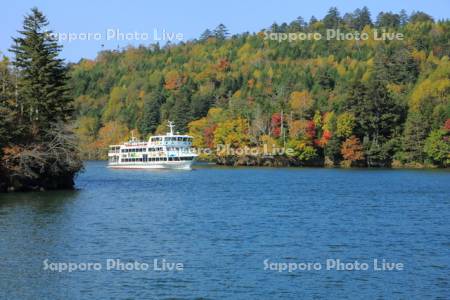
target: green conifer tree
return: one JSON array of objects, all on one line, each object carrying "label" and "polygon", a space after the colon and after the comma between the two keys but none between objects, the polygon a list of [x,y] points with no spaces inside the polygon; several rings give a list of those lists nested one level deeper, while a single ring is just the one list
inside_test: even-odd
[{"label": "green conifer tree", "polygon": [[33,139],[41,136],[43,129],[47,128],[52,124],[59,122],[68,120],[73,110],[71,99],[68,95],[67,79],[68,80],[66,67],[62,59],[57,58],[61,48],[52,35],[52,31],[47,29],[48,23],[47,19],[37,8],[33,8],[30,14],[25,17],[23,24],[23,29],[19,31],[20,37],[13,38],[14,44],[10,50],[16,55],[13,63],[18,73],[17,92],[19,96],[18,101],[21,111],[21,116],[19,121],[28,125],[31,130],[29,138]]}]

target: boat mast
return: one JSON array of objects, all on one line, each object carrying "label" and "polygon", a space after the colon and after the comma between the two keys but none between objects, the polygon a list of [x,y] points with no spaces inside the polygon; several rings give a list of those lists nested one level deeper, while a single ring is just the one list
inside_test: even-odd
[{"label": "boat mast", "polygon": [[170,131],[168,135],[172,136],[173,135],[173,131],[174,125],[172,121],[168,121],[168,125],[167,125],[170,129]]}]

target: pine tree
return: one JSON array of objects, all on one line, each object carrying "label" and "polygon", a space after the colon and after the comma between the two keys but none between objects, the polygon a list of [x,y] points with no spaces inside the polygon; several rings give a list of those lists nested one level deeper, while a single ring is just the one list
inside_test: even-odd
[{"label": "pine tree", "polygon": [[377,47],[374,62],[374,69],[379,74],[383,74],[385,80],[390,83],[402,84],[415,83],[419,74],[419,68],[418,64],[411,54],[409,50],[399,45],[391,44],[393,45],[385,45]]},{"label": "pine tree", "polygon": [[399,130],[399,126],[403,123],[405,114],[404,107],[398,104],[391,95],[386,86],[386,82],[384,78],[385,74],[380,74],[376,73],[366,86],[359,82],[355,82],[350,85],[349,91],[345,105],[346,110],[354,113],[357,123],[355,130],[358,137],[363,138],[367,136],[370,140],[375,139],[381,142],[392,137],[393,133]]},{"label": "pine tree", "polygon": [[409,162],[418,162],[422,163],[425,157],[424,150],[424,145],[429,129],[426,125],[426,123],[422,116],[418,113],[410,112],[407,120],[405,126],[404,135],[402,145],[403,150],[405,154],[405,159]]},{"label": "pine tree", "polygon": [[219,24],[214,30],[214,36],[219,40],[224,40],[229,34],[228,30],[224,24]]},{"label": "pine tree", "polygon": [[139,129],[142,135],[145,137],[150,134],[155,132],[160,122],[160,107],[164,100],[162,96],[159,92],[155,92],[148,97],[144,99],[144,105],[143,114],[142,118],[139,123]]},{"label": "pine tree", "polygon": [[3,147],[9,144],[19,136],[22,129],[15,121],[17,113],[14,109],[15,107],[15,97],[14,76],[10,67],[10,62],[8,58],[4,57],[2,61],[0,61],[0,159]]},{"label": "pine tree", "polygon": [[419,11],[412,13],[409,20],[411,23],[424,22],[434,22],[434,19],[429,15],[423,12]]},{"label": "pine tree", "polygon": [[175,123],[176,128],[175,126],[177,132],[183,133],[187,132],[187,126],[188,124],[192,119],[190,107],[190,102],[188,98],[182,95],[177,97],[174,103],[174,105],[170,113],[171,120]]},{"label": "pine tree", "polygon": [[201,37],[200,35],[200,40],[203,41],[204,41],[213,36],[213,32],[211,30],[207,29],[202,33]]},{"label": "pine tree", "polygon": [[408,23],[409,19],[408,15],[405,9],[402,9],[399,14],[400,18],[400,24],[401,26],[405,26]]},{"label": "pine tree", "polygon": [[390,12],[380,12],[377,17],[376,25],[379,27],[393,28],[397,28],[399,27],[401,22],[400,17],[400,15]]},{"label": "pine tree", "polygon": [[308,25],[309,23],[309,27],[310,26],[318,22],[317,18],[314,16],[313,15],[310,19]]},{"label": "pine tree", "polygon": [[1,157],[1,150],[8,142],[11,138],[9,133],[11,128],[11,121],[10,121],[12,114],[8,106],[9,106],[7,102],[9,97],[9,92],[8,88],[9,84],[9,80],[7,70],[6,68],[3,68],[3,63],[0,67],[0,85],[1,83],[0,90],[0,159]]},{"label": "pine tree", "polygon": [[72,102],[68,95],[66,68],[62,60],[57,57],[61,48],[51,36],[51,32],[46,29],[48,22],[44,15],[34,7],[30,15],[26,15],[23,26],[23,30],[19,31],[22,36],[13,39],[15,43],[11,50],[16,55],[13,63],[15,70],[14,90],[13,97],[6,92],[2,91],[0,106],[0,129],[11,133],[8,128],[12,122],[19,132],[9,136],[9,140],[3,141],[0,149],[3,154],[0,161],[0,191],[72,188],[74,184],[74,176],[83,166],[78,154],[77,141],[70,127],[67,122],[71,116],[72,108]]},{"label": "pine tree", "polygon": [[329,140],[324,149],[324,152],[325,156],[329,158],[334,164],[338,164],[342,157],[340,149],[341,143],[340,139],[335,135],[333,135],[333,137]]},{"label": "pine tree", "polygon": [[354,19],[355,24],[354,28],[358,30],[362,30],[366,25],[372,25],[371,16],[370,18],[370,13],[369,9],[365,6],[361,9],[359,9],[355,10],[354,14],[355,20]]},{"label": "pine tree", "polygon": [[21,37],[13,38],[14,44],[11,50],[15,55],[15,59],[13,63],[18,72],[18,76],[17,91],[19,96],[18,101],[21,113],[20,122],[27,124],[32,131],[31,138],[35,138],[40,135],[43,129],[47,128],[52,124],[62,121],[66,121],[70,116],[72,112],[72,107],[71,100],[68,95],[68,89],[66,83],[68,79],[66,68],[62,59],[57,57],[61,49],[52,35],[52,31],[47,30],[48,22],[46,18],[37,8],[33,8],[30,14],[25,17],[23,24],[23,30],[19,31]]},{"label": "pine tree", "polygon": [[324,17],[323,22],[326,28],[338,28],[342,20],[340,16],[340,14],[337,8],[335,7],[331,7],[328,12],[326,16]]}]

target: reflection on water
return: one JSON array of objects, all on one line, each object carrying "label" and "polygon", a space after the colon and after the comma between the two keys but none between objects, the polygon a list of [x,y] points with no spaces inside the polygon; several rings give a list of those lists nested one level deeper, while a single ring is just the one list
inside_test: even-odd
[{"label": "reflection on water", "polygon": [[[449,171],[288,169],[248,168],[219,168],[201,164],[193,172],[177,171],[144,171],[108,170],[102,162],[91,162],[77,180],[77,191],[0,194],[0,298],[21,299],[58,298],[263,298],[405,298],[444,298],[449,295],[449,263],[450,230],[448,221],[450,217],[448,184],[450,177]],[[281,273],[264,270],[263,260],[290,262],[324,262],[328,258],[367,262],[376,258],[405,263],[405,270],[400,272],[356,272],[326,271]],[[152,262],[155,258],[184,263],[184,272],[165,272],[111,271],[60,273],[43,270],[43,260],[48,259],[52,262],[105,262],[109,257],[128,261]]]}]

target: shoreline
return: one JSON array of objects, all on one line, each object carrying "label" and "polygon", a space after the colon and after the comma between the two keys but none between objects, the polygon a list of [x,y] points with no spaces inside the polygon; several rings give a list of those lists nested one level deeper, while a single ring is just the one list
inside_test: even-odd
[{"label": "shoreline", "polygon": [[[204,159],[198,159],[194,161],[194,166],[199,163],[201,164],[214,165],[224,167],[250,167],[259,168],[257,167],[266,168],[312,168],[335,169],[368,169],[375,170],[379,169],[392,170],[450,170],[450,167],[440,167],[432,165],[416,164],[403,164],[399,165],[394,163],[390,166],[373,166],[353,165],[349,166],[341,165],[331,165],[315,163],[302,162],[304,163],[295,162],[291,164],[278,164],[278,163],[270,165],[269,163],[265,164],[260,164],[268,158],[260,158],[252,157],[252,160],[246,164],[244,160],[240,160],[236,161],[232,159],[224,160],[210,159],[212,160]],[[98,161],[107,163],[108,159],[87,159],[83,162],[94,162]],[[275,158],[269,158],[269,160],[278,160]]]}]

